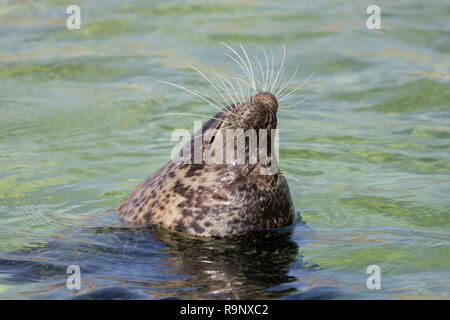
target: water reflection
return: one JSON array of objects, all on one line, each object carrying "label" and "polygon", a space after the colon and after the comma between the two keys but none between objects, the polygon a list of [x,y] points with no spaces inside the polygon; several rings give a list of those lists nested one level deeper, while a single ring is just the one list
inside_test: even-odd
[{"label": "water reflection", "polygon": [[[292,227],[282,230],[258,232],[240,236],[222,239],[209,239],[197,238],[154,228],[96,227],[77,230],[62,234],[55,240],[42,242],[38,245],[0,256],[0,274],[8,275],[7,282],[18,284],[24,284],[23,289],[14,294],[37,298],[62,299],[72,298],[81,299],[146,299],[172,298],[195,299],[262,299],[292,296],[300,292],[298,278],[289,275],[290,268],[309,270],[303,264],[298,244],[292,240]],[[73,264],[79,265],[82,272],[82,290],[69,291],[65,285],[67,277],[66,267]],[[25,284],[35,282],[29,289]]]},{"label": "water reflection", "polygon": [[[166,290],[162,292],[151,290],[154,295],[160,297],[170,295],[191,299],[208,298],[254,299],[261,298],[276,298],[297,291],[292,287],[281,290],[266,290],[282,284],[291,282],[296,279],[288,275],[289,267],[296,259],[301,260],[301,256],[297,255],[299,246],[291,240],[291,230],[259,232],[236,237],[221,239],[210,239],[188,238],[175,233],[159,232],[155,233],[155,239],[168,245],[162,250],[172,255],[166,259],[170,264],[171,271],[177,274],[185,274],[193,277],[177,280],[160,281],[155,287]],[[179,291],[178,288],[192,288],[189,290]]]}]

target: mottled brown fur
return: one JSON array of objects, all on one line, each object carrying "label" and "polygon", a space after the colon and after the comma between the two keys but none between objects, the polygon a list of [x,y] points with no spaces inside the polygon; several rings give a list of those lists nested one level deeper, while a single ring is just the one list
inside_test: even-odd
[{"label": "mottled brown fur", "polygon": [[[264,165],[259,162],[255,164],[208,164],[204,162],[197,164],[188,164],[171,160],[137,187],[116,209],[124,220],[141,225],[160,224],[173,230],[199,236],[224,236],[244,233],[250,231],[281,227],[293,223],[294,210],[288,186],[284,178],[279,171],[272,175],[261,175],[260,170]],[[220,129],[226,126],[245,130],[251,128],[259,130],[276,128],[276,112],[279,106],[276,99],[271,93],[258,93],[247,102],[230,106],[220,112],[207,122],[195,137],[209,129]],[[202,149],[215,148],[214,153],[221,149],[213,146],[212,140],[203,142]],[[190,142],[192,149],[194,139]]]}]

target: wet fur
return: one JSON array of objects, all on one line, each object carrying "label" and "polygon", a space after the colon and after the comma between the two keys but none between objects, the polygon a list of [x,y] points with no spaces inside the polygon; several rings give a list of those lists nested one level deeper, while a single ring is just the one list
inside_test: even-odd
[{"label": "wet fur", "polygon": [[[234,164],[192,164],[176,163],[171,160],[163,167],[152,175],[134,190],[116,210],[124,220],[141,225],[159,224],[173,230],[199,236],[219,237],[244,233],[250,231],[281,227],[291,224],[294,219],[294,209],[287,182],[279,171],[273,175],[260,175],[261,163],[240,165]],[[196,135],[204,133],[209,129],[218,129],[232,122],[232,127],[246,129],[250,127],[270,129],[276,128],[276,113],[278,106],[276,99],[272,94],[265,93],[256,95],[246,103],[229,106],[210,119]],[[203,150],[212,146],[206,140],[203,144]],[[194,139],[190,143],[192,148]]]}]

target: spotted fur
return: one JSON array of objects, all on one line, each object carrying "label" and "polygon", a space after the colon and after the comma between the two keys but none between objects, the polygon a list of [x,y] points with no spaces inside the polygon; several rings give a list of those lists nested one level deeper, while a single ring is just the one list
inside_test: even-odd
[{"label": "spotted fur", "polygon": [[[294,217],[294,209],[286,179],[278,172],[273,175],[261,175],[260,169],[264,166],[260,163],[254,164],[208,164],[204,162],[197,164],[188,164],[171,160],[137,187],[117,208],[120,217],[129,222],[141,225],[160,224],[173,230],[199,236],[220,237],[269,228],[276,228],[291,224]],[[227,107],[212,118],[203,126],[200,135],[210,129],[220,129],[225,126],[246,129],[251,127],[259,130],[276,128],[276,112],[279,104],[272,94],[263,92],[252,97],[248,102]],[[211,141],[205,141],[202,146],[204,151],[216,147],[215,153],[220,151]],[[194,139],[190,143],[192,148]]]}]

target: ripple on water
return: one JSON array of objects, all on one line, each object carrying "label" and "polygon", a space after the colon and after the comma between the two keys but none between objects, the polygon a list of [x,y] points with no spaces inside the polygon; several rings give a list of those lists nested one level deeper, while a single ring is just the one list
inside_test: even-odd
[{"label": "ripple on water", "polygon": [[[210,298],[434,298],[448,298],[449,232],[449,107],[448,12],[442,9],[445,1],[426,2],[413,0],[382,5],[382,30],[366,30],[364,4],[332,6],[329,1],[302,3],[294,1],[233,1],[217,5],[201,1],[181,3],[110,0],[82,4],[82,30],[68,30],[65,26],[65,5],[62,1],[6,2],[0,11],[3,30],[0,40],[0,224],[0,298],[8,298]],[[169,140],[172,130],[179,128],[192,129],[193,117],[154,117],[165,112],[188,112],[212,115],[216,109],[155,81],[159,78],[210,93],[209,85],[186,67],[187,60],[204,69],[225,70],[228,75],[243,76],[224,53],[219,41],[245,46],[250,58],[258,57],[265,68],[265,59],[259,47],[274,51],[276,64],[280,62],[282,41],[287,49],[285,71],[288,76],[301,66],[290,88],[294,89],[314,71],[311,81],[281,105],[287,106],[308,96],[305,102],[279,112],[281,169],[288,174],[293,200],[307,225],[297,225],[288,230],[251,235],[234,239],[195,239],[157,230],[123,225],[111,211],[132,189],[168,160],[175,142]],[[65,287],[67,265],[81,265],[83,290],[70,292]],[[383,290],[366,290],[366,267],[371,264],[381,265]]]}]

